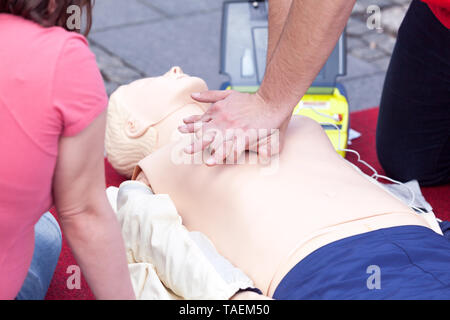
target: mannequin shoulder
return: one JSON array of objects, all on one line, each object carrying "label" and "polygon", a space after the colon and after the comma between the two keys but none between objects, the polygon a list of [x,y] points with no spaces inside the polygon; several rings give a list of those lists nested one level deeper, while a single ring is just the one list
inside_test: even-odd
[{"label": "mannequin shoulder", "polygon": [[288,133],[291,134],[313,134],[315,133],[320,134],[318,133],[324,134],[324,131],[321,125],[316,121],[310,118],[303,116],[298,115],[294,115],[292,118],[288,128]]}]

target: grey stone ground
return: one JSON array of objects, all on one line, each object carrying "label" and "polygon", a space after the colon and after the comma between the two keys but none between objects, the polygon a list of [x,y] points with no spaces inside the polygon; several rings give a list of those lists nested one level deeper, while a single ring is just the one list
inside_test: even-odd
[{"label": "grey stone ground", "polygon": [[[161,75],[174,65],[180,66],[185,72],[205,79],[211,89],[218,89],[227,78],[219,73],[221,11],[223,0],[96,0],[93,29],[89,37],[92,49],[95,53],[109,94],[118,86],[142,77]],[[397,31],[411,0],[358,0],[347,26],[348,67],[346,76],[338,79],[346,87],[351,110],[360,110],[376,106],[379,102],[385,75],[394,45]],[[370,15],[366,9],[371,5],[378,5],[381,10],[381,30],[370,30],[366,23]]]}]

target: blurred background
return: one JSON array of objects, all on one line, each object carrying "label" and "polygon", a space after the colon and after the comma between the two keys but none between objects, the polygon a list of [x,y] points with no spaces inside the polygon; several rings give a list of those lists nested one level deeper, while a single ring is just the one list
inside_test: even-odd
[{"label": "blurred background", "polygon": [[[93,28],[89,36],[91,47],[95,54],[109,95],[119,86],[140,78],[161,75],[169,70],[171,66],[180,66],[186,73],[203,78],[211,89],[219,89],[222,83],[228,80],[227,77],[219,74],[220,54],[220,36],[223,0],[96,0]],[[385,75],[395,43],[397,32],[411,0],[358,0],[347,26],[347,75],[337,79],[346,87],[351,112],[378,106]],[[367,8],[372,5],[377,5],[381,10],[381,29],[371,30],[366,24],[370,16],[367,12]]]}]

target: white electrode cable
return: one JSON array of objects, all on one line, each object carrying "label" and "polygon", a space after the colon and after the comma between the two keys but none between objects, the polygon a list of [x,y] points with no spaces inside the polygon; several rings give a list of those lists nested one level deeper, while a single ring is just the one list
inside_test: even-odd
[{"label": "white electrode cable", "polygon": [[[338,151],[340,151],[355,154],[357,157],[357,162],[361,163],[374,172],[370,177],[376,181],[379,179],[383,179],[404,187],[410,192],[411,198],[409,203],[409,207],[421,213],[426,213],[421,209],[414,206],[415,199],[415,195],[412,189],[408,186],[403,183],[385,176],[379,174],[373,167],[363,160],[361,159],[360,155],[357,151],[350,149],[343,149],[339,146],[341,146],[341,134],[342,126],[340,129],[338,125],[334,123],[325,122],[324,125],[330,125],[335,128],[338,132]],[[311,110],[320,116],[337,121],[334,117],[323,113],[317,110],[313,107],[307,106],[309,107],[301,106],[300,109],[309,109]]]}]

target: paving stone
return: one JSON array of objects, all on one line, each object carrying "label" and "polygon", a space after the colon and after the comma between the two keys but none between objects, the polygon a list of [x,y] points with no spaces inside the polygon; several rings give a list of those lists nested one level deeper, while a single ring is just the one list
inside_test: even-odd
[{"label": "paving stone", "polygon": [[361,39],[368,43],[371,48],[377,48],[381,50],[387,54],[392,54],[396,42],[396,38],[386,33],[371,32],[361,36]]},{"label": "paving stone", "polygon": [[359,38],[360,37],[352,37],[348,36],[346,40],[347,46],[347,50],[351,52],[353,49],[360,48],[367,46],[367,43]]},{"label": "paving stone", "polygon": [[357,14],[361,14],[365,12],[366,8],[366,7],[358,2],[356,2],[352,10],[352,15]]},{"label": "paving stone", "polygon": [[398,4],[405,5],[409,6],[412,1],[413,0],[391,0],[395,3]]},{"label": "paving stone", "polygon": [[358,58],[363,59],[367,61],[372,61],[378,59],[379,59],[385,56],[385,53],[381,51],[374,47],[375,48],[373,48],[368,45],[366,47],[358,48],[356,48],[351,51],[351,55],[352,55]]},{"label": "paving stone", "polygon": [[106,81],[118,84],[125,84],[140,78],[144,75],[143,74],[132,68],[126,65],[121,59],[110,54],[105,51],[96,45],[91,43],[90,47],[96,56],[97,62],[100,69],[105,80]]},{"label": "paving stone", "polygon": [[380,71],[378,67],[377,67],[371,63],[359,58],[355,57],[352,55],[347,55],[347,75],[339,79],[346,80],[359,78],[372,75]]},{"label": "paving stone", "polygon": [[201,77],[207,82],[210,88],[218,89],[226,77],[219,75],[220,47],[220,30],[221,12],[214,12],[209,14],[190,16],[174,19],[169,19],[159,22],[122,28],[119,33],[114,30],[96,33],[91,36],[93,40],[112,52],[132,66],[150,76],[161,75],[176,64],[189,74]]},{"label": "paving stone", "polygon": [[111,95],[120,85],[116,83],[108,82],[110,81],[105,81],[105,88],[108,95],[108,96],[112,96]]},{"label": "paving stone", "polygon": [[208,12],[214,10],[220,10],[222,7],[222,5],[225,0],[187,0],[183,1],[165,0],[138,0],[141,2],[153,8],[157,9],[168,16],[180,16],[188,14],[193,14],[197,13]]},{"label": "paving stone", "polygon": [[357,37],[362,35],[365,33],[369,32],[370,30],[365,22],[363,22],[357,18],[353,17],[350,17],[346,27],[346,31],[349,36],[353,36]]},{"label": "paving stone", "polygon": [[407,10],[408,6],[394,6],[396,7],[389,8],[382,11],[382,21],[383,29],[394,34],[397,34],[397,32],[402,22]]},{"label": "paving stone", "polygon": [[144,5],[136,0],[129,0],[125,1],[121,0],[96,0],[94,7],[92,32],[94,32],[108,28],[145,22],[152,21],[163,17],[160,13]]},{"label": "paving stone", "polygon": [[343,84],[346,89],[349,103],[350,111],[356,111],[374,107],[379,106],[383,86],[385,77],[385,74],[381,72],[373,75],[354,79],[346,80],[340,80],[339,82]]},{"label": "paving stone", "polygon": [[372,64],[378,67],[380,71],[382,71],[386,72],[388,68],[391,58],[390,56],[386,56],[388,57],[383,57],[383,58],[372,61]]},{"label": "paving stone", "polygon": [[367,8],[372,5],[376,5],[380,7],[381,8],[393,5],[394,4],[393,0],[358,0],[355,4],[354,8],[353,9],[353,13],[360,14],[367,14]]}]

